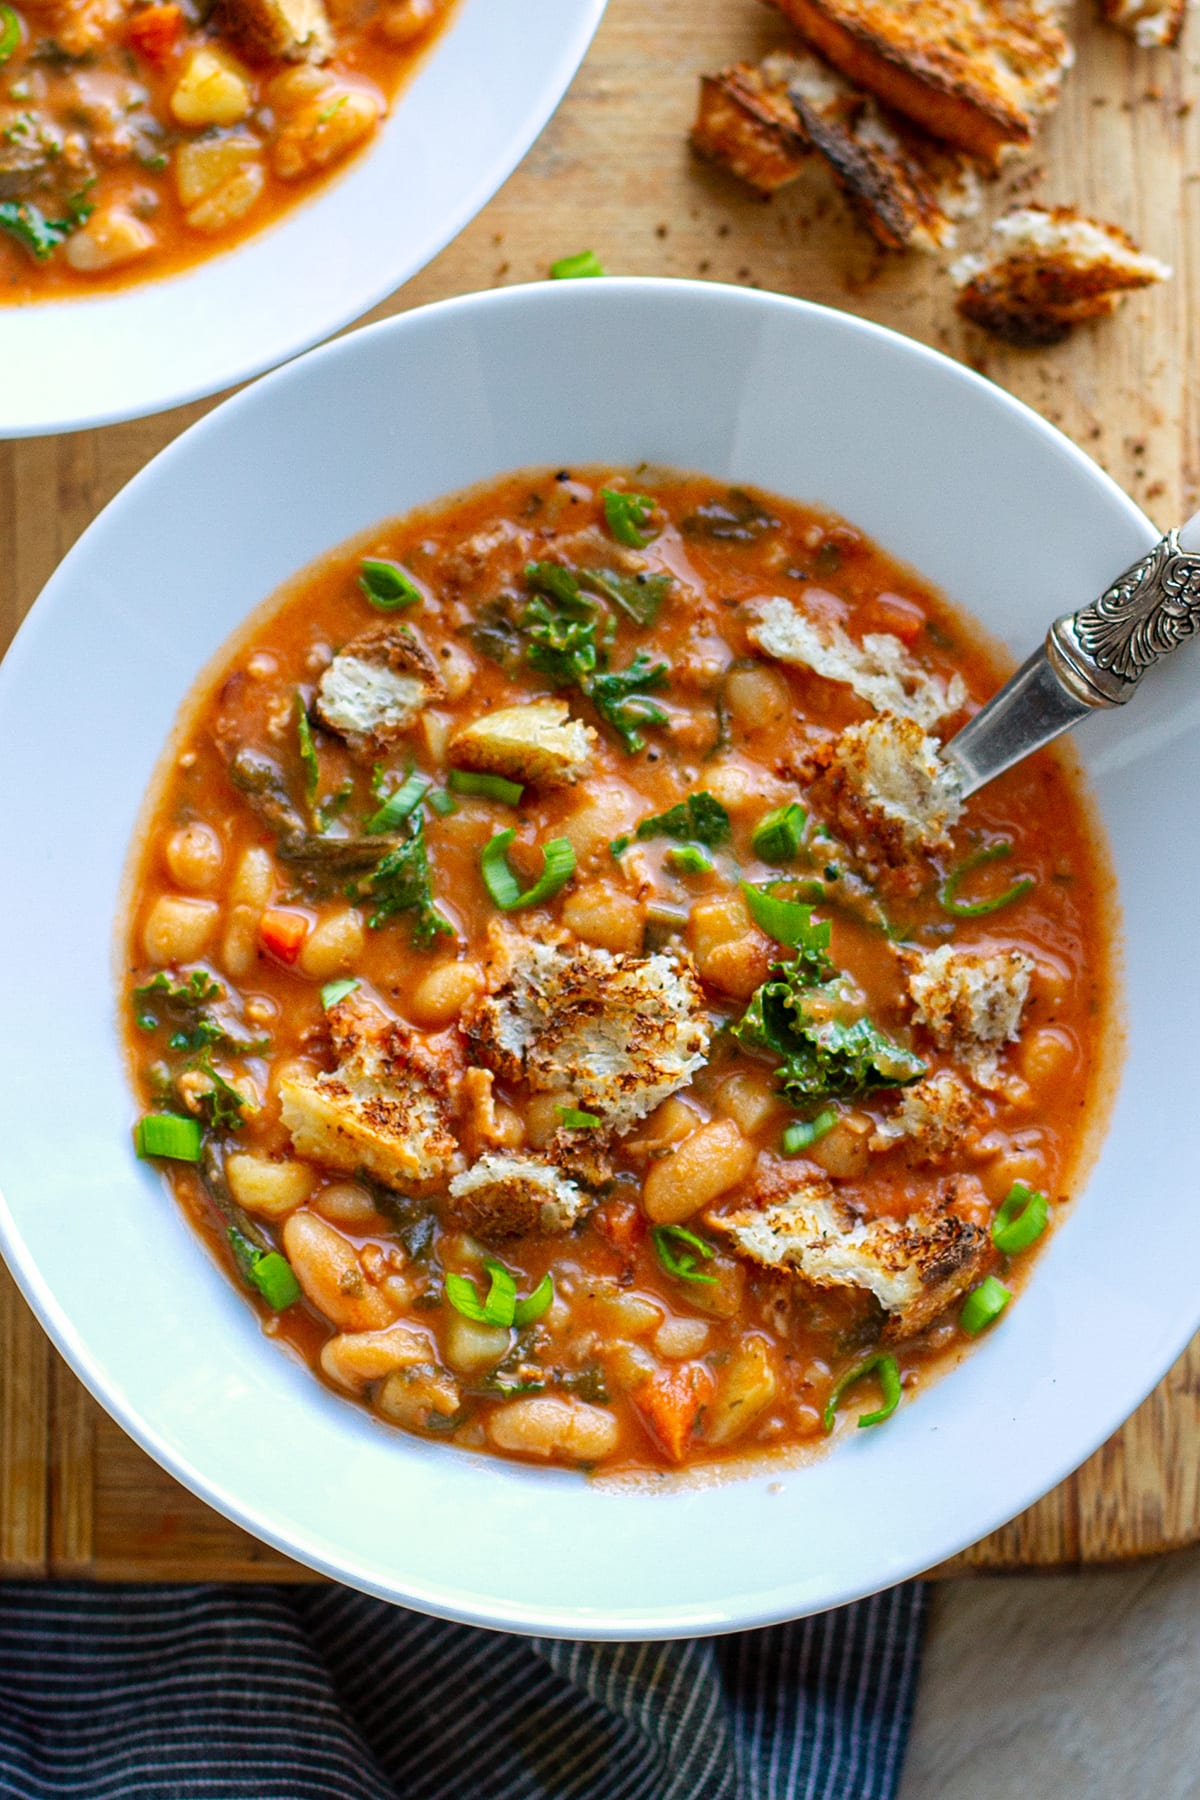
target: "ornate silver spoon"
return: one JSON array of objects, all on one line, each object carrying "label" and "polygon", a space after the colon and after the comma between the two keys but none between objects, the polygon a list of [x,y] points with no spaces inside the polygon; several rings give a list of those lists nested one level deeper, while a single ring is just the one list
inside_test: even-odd
[{"label": "ornate silver spoon", "polygon": [[1200,512],[1180,530],[1170,531],[1090,605],[1054,621],[1043,644],[941,752],[958,777],[964,799],[1001,773],[1067,731],[1093,711],[1122,705],[1131,699],[1147,670],[1200,630]]}]

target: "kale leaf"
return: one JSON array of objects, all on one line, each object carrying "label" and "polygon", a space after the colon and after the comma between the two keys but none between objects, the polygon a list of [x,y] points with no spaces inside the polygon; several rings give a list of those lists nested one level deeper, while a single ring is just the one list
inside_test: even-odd
[{"label": "kale leaf", "polygon": [[660,836],[716,847],[728,842],[731,834],[730,817],[724,806],[709,792],[701,791],[661,813],[642,820],[632,835],[613,840],[611,848],[614,855],[621,855],[634,839],[644,841]]},{"label": "kale leaf", "polygon": [[601,718],[617,732],[627,753],[636,753],[646,746],[640,726],[667,724],[667,712],[648,696],[666,685],[670,667],[664,661],[654,662],[641,649],[625,670],[610,670],[606,640],[597,638],[601,620],[596,602],[583,593],[579,575],[562,565],[542,561],[527,565],[526,578],[533,595],[521,619],[529,640],[526,663],[560,687],[574,686],[589,700]]},{"label": "kale leaf", "polygon": [[91,182],[86,187],[66,202],[64,216],[56,219],[49,218],[34,204],[21,201],[7,201],[0,203],[0,228],[19,243],[39,262],[47,260],[74,230],[86,223],[95,207],[85,199]]},{"label": "kale leaf", "polygon": [[439,936],[455,936],[454,928],[434,904],[423,821],[414,819],[410,836],[385,854],[370,873],[360,882],[350,884],[346,892],[351,899],[374,899],[376,909],[368,916],[371,928],[378,929],[399,912],[412,912],[412,939],[417,948],[430,948]]},{"label": "kale leaf", "polygon": [[741,1020],[732,1029],[732,1036],[742,1049],[778,1057],[777,1079],[780,1091],[796,1106],[824,1097],[852,1097],[877,1089],[906,1085],[928,1073],[926,1063],[887,1035],[859,1010],[859,995],[850,980],[837,969],[829,957],[830,923],[813,919],[811,907],[787,902],[787,941],[796,953],[790,961],[771,964],[769,979],[756,990]]}]

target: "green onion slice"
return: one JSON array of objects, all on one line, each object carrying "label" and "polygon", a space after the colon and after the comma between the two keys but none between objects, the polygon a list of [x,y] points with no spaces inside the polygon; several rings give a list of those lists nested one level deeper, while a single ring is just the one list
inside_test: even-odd
[{"label": "green onion slice", "polygon": [[565,279],[602,277],[607,273],[594,251],[589,249],[560,259],[551,264],[549,272],[551,279]]},{"label": "green onion slice", "polygon": [[711,1259],[715,1253],[713,1247],[686,1227],[675,1225],[660,1225],[653,1228],[651,1235],[658,1261],[666,1272],[679,1279],[695,1283],[717,1284],[717,1277],[698,1270],[696,1258]]},{"label": "green onion slice", "polygon": [[203,1134],[200,1122],[192,1117],[170,1113],[157,1113],[144,1115],[135,1126],[135,1147],[137,1155],[142,1159],[157,1158],[196,1163],[201,1159]]},{"label": "green onion slice", "polygon": [[488,798],[510,805],[518,805],[524,790],[524,785],[492,773],[452,769],[447,776],[447,786],[452,793]]},{"label": "green onion slice", "polygon": [[687,875],[712,873],[714,867],[713,861],[705,851],[696,845],[675,846],[667,850],[664,861],[675,873]]},{"label": "green onion slice", "polygon": [[515,830],[510,828],[494,835],[481,853],[481,872],[489,894],[495,905],[503,911],[512,911],[542,903],[554,897],[566,884],[574,873],[576,858],[570,842],[564,838],[551,839],[544,847],[542,873],[532,887],[523,893],[507,862],[507,850],[515,836]]},{"label": "green onion slice", "polygon": [[256,1289],[275,1312],[284,1310],[301,1297],[302,1289],[287,1259],[280,1252],[261,1248],[235,1227],[230,1227],[227,1234],[238,1269],[248,1284]]},{"label": "green onion slice", "polygon": [[810,1121],[796,1121],[785,1129],[782,1138],[783,1154],[791,1156],[814,1144],[830,1132],[839,1119],[835,1108],[825,1108]]},{"label": "green onion slice", "polygon": [[752,836],[752,850],[762,861],[775,866],[782,866],[794,860],[801,848],[807,817],[804,807],[797,803],[789,803],[766,814],[755,827]]},{"label": "green onion slice", "polygon": [[406,820],[422,802],[432,786],[432,778],[418,771],[413,771],[366,823],[366,832],[371,835],[389,833]]},{"label": "green onion slice", "polygon": [[895,1355],[880,1353],[871,1357],[841,1377],[832,1389],[823,1412],[823,1423],[826,1434],[833,1430],[835,1417],[841,1401],[850,1388],[872,1373],[877,1373],[882,1393],[883,1404],[876,1411],[859,1416],[858,1427],[865,1428],[881,1424],[895,1412],[901,1397],[901,1376]]},{"label": "green onion slice", "polygon": [[557,1109],[563,1128],[570,1130],[597,1128],[602,1122],[600,1116],[592,1112],[565,1106],[558,1106]]},{"label": "green onion slice", "polygon": [[1022,1182],[1016,1181],[997,1212],[991,1227],[992,1242],[1003,1255],[1012,1256],[1030,1247],[1044,1232],[1049,1218],[1049,1203],[1045,1195]]},{"label": "green onion slice", "polygon": [[21,40],[21,26],[17,13],[8,5],[0,4],[0,64],[7,62],[18,47]]},{"label": "green onion slice", "polygon": [[434,788],[428,795],[428,804],[431,810],[439,817],[445,817],[455,814],[458,810],[457,804],[447,790]]},{"label": "green onion slice", "polygon": [[528,1297],[516,1303],[513,1322],[519,1330],[537,1320],[548,1310],[554,1299],[554,1287],[552,1275],[548,1271]]},{"label": "green onion slice", "polygon": [[993,1276],[989,1276],[969,1294],[960,1314],[959,1323],[962,1329],[972,1336],[978,1335],[998,1318],[1007,1306],[1011,1298],[1011,1291]]},{"label": "green onion slice", "polygon": [[328,1010],[360,987],[361,982],[355,978],[347,977],[331,981],[323,985],[320,991],[321,1004],[324,1010]]},{"label": "green onion slice", "polygon": [[399,564],[387,559],[364,557],[360,564],[359,585],[372,605],[382,611],[396,611],[421,602],[423,598],[422,592],[408,573]]},{"label": "green onion slice", "polygon": [[310,810],[314,806],[320,786],[320,772],[318,756],[303,694],[297,689],[295,697],[296,716],[299,750],[304,772],[305,797]]},{"label": "green onion slice", "polygon": [[486,1296],[481,1300],[473,1280],[455,1273],[446,1274],[445,1294],[456,1311],[473,1321],[504,1329],[531,1323],[548,1309],[554,1297],[553,1279],[548,1273],[525,1300],[517,1300],[515,1279],[507,1268],[495,1259],[487,1258],[484,1262],[490,1285]]},{"label": "green onion slice", "polygon": [[809,904],[782,898],[747,881],[742,881],[740,885],[752,919],[768,935],[785,946],[797,946],[804,942],[812,927],[812,909]]},{"label": "green onion slice", "polygon": [[622,544],[631,548],[644,548],[656,534],[642,529],[651,521],[655,508],[655,501],[649,497],[617,490],[601,489],[601,495],[606,523],[613,537]]},{"label": "green onion slice", "polygon": [[990,899],[974,903],[962,902],[957,899],[957,892],[963,880],[976,869],[1011,855],[1013,846],[1005,841],[981,848],[968,857],[946,877],[938,893],[939,905],[951,916],[958,919],[971,919],[989,915],[1020,899],[1035,886],[1034,877],[1021,877],[1002,893]]}]

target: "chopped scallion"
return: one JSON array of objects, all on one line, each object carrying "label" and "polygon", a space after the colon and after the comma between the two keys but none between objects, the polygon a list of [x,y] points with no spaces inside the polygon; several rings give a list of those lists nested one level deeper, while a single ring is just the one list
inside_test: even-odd
[{"label": "chopped scallion", "polygon": [[393,831],[408,818],[422,802],[432,786],[432,778],[418,771],[413,771],[406,778],[399,788],[392,793],[366,823],[366,832],[371,835],[387,834]]},{"label": "chopped scallion", "polygon": [[565,279],[601,277],[607,273],[594,251],[589,249],[560,259],[551,264],[549,272],[551,279]]},{"label": "chopped scallion", "polygon": [[231,1226],[227,1234],[236,1264],[245,1281],[258,1292],[276,1312],[284,1310],[300,1298],[302,1290],[289,1262],[280,1252],[260,1247],[235,1226]]},{"label": "chopped scallion", "polygon": [[946,877],[938,893],[939,905],[951,916],[958,919],[972,919],[989,915],[1020,899],[1035,886],[1034,877],[1021,877],[1002,893],[992,898],[974,903],[958,901],[957,894],[960,884],[973,871],[992,862],[1006,858],[1013,852],[1010,842],[1001,842],[978,849]]},{"label": "chopped scallion", "polygon": [[677,874],[686,875],[711,873],[714,868],[713,862],[705,850],[693,845],[671,847],[666,851],[665,863]]},{"label": "chopped scallion", "polygon": [[598,1127],[602,1122],[600,1116],[591,1112],[567,1106],[558,1106],[557,1109],[563,1128],[570,1130],[581,1129],[590,1129]]},{"label": "chopped scallion", "polygon": [[837,1124],[838,1114],[834,1108],[825,1108],[810,1121],[795,1121],[784,1130],[782,1138],[782,1150],[785,1155],[797,1155],[804,1149],[820,1141]]},{"label": "chopped scallion", "polygon": [[835,1417],[842,1399],[849,1389],[871,1374],[876,1373],[881,1387],[883,1404],[877,1410],[859,1417],[858,1428],[867,1428],[883,1422],[895,1412],[901,1397],[901,1377],[896,1357],[890,1354],[880,1353],[871,1357],[841,1377],[832,1389],[823,1412],[824,1429],[828,1433],[833,1430]]},{"label": "chopped scallion", "polygon": [[481,853],[481,870],[485,885],[494,904],[503,911],[512,911],[540,904],[554,897],[569,881],[575,870],[576,858],[570,842],[564,838],[551,839],[544,847],[542,873],[532,887],[523,893],[508,864],[507,851],[515,836],[515,830],[510,828],[494,835]]},{"label": "chopped scallion", "polygon": [[407,571],[392,560],[364,557],[360,564],[359,585],[372,605],[382,611],[396,611],[421,602],[423,598],[421,591]]},{"label": "chopped scallion", "polygon": [[969,1294],[959,1316],[959,1324],[964,1331],[973,1336],[978,1335],[998,1318],[1007,1306],[1011,1298],[1011,1291],[993,1276],[989,1276]]},{"label": "chopped scallion", "polygon": [[489,1289],[482,1301],[471,1278],[454,1273],[446,1274],[445,1292],[452,1306],[463,1316],[473,1321],[502,1329],[529,1324],[547,1310],[554,1297],[553,1279],[548,1273],[525,1300],[517,1300],[515,1279],[509,1270],[495,1259],[485,1258],[484,1267],[489,1277]]},{"label": "chopped scallion", "polygon": [[808,904],[785,899],[763,888],[742,880],[741,889],[753,921],[769,936],[785,946],[797,946],[803,943],[812,927],[812,908]]},{"label": "chopped scallion", "polygon": [[516,1301],[513,1323],[520,1330],[534,1322],[548,1310],[554,1299],[554,1287],[552,1275],[548,1271],[526,1299]]},{"label": "chopped scallion", "polygon": [[717,1284],[717,1277],[699,1271],[696,1258],[712,1259],[715,1253],[712,1246],[692,1231],[681,1225],[660,1225],[654,1227],[651,1235],[658,1261],[665,1271],[678,1279],[694,1283]]},{"label": "chopped scallion", "polygon": [[1043,1233],[1048,1222],[1049,1204],[1046,1195],[1017,1180],[997,1211],[991,1227],[992,1242],[1003,1255],[1012,1256],[1030,1247]]},{"label": "chopped scallion", "polygon": [[310,810],[314,807],[320,784],[320,774],[319,761],[303,694],[297,689],[295,697],[297,728],[300,755],[304,773],[304,785],[306,801]]},{"label": "chopped scallion", "polygon": [[447,790],[434,788],[427,797],[427,802],[431,810],[439,817],[445,817],[455,814],[458,810],[457,804]]},{"label": "chopped scallion", "polygon": [[21,42],[21,29],[19,17],[12,7],[0,3],[0,65],[8,61]]},{"label": "chopped scallion", "polygon": [[320,991],[321,1004],[324,1010],[328,1010],[361,986],[359,979],[347,977],[331,981],[323,985]]},{"label": "chopped scallion", "polygon": [[752,850],[762,861],[775,866],[782,866],[794,860],[800,850],[808,814],[802,806],[793,802],[775,809],[761,819],[752,834]]},{"label": "chopped scallion", "polygon": [[510,805],[518,805],[524,790],[523,784],[508,779],[496,774],[456,769],[451,769],[447,776],[447,786],[452,793],[468,796],[479,796]]},{"label": "chopped scallion", "polygon": [[644,548],[655,534],[644,530],[655,512],[655,501],[650,497],[618,490],[602,489],[601,494],[606,523],[611,534],[619,543],[631,548]]},{"label": "chopped scallion", "polygon": [[143,1115],[135,1128],[135,1147],[138,1156],[143,1159],[158,1158],[197,1163],[202,1155],[202,1126],[196,1118],[170,1113],[159,1113]]}]

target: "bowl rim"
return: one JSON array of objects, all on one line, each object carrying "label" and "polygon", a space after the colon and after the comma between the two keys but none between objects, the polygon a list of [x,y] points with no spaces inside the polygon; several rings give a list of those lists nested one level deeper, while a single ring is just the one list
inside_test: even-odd
[{"label": "bowl rim", "polygon": [[[558,110],[584,60],[605,14],[609,0],[570,0],[579,13],[573,29],[567,28],[557,56],[539,75],[535,103],[504,133],[502,146],[454,205],[402,255],[382,258],[378,275],[355,290],[356,298],[331,303],[300,330],[281,332],[278,348],[269,352],[212,354],[207,373],[199,372],[152,401],[119,402],[7,423],[0,403],[0,442],[80,432],[150,418],[238,388],[334,338],[405,287],[472,223],[526,158]],[[235,244],[161,276],[103,293],[78,293],[0,310],[0,323],[8,311],[61,315],[65,329],[86,333],[89,314],[95,307],[117,308],[150,292],[168,294],[204,277],[212,266],[233,264],[304,215],[353,177],[363,163],[379,156],[384,147],[383,137],[320,184],[319,188]],[[437,61],[441,32],[396,94],[384,127],[402,110],[406,92]],[[452,32],[460,21],[452,15],[446,30]]]},{"label": "bowl rim", "polygon": [[[611,1620],[501,1601],[421,1590],[420,1584],[387,1582],[353,1555],[330,1556],[300,1531],[290,1531],[210,1477],[168,1442],[161,1431],[108,1382],[41,1272],[7,1203],[0,1191],[0,1249],[25,1299],[80,1381],[134,1441],[193,1494],[282,1553],[316,1571],[397,1604],[485,1628],[610,1641],[712,1634],[751,1628],[801,1616],[784,1581],[770,1604],[734,1617],[716,1608],[710,1616],[658,1611]],[[354,360],[368,340],[396,339],[445,317],[526,306],[533,295],[542,303],[570,308],[580,286],[612,296],[650,297],[654,303],[686,309],[692,302],[833,320],[849,335],[884,341],[896,352],[942,372],[1037,433],[1096,483],[1149,545],[1160,535],[1135,502],[1073,441],[1014,396],[948,356],[885,326],[805,300],[722,284],[654,277],[609,277],[602,283],[532,283],[451,298],[372,324],[278,368],[246,390],[229,397],[164,448],[127,483],[77,541],[42,591],[45,596],[70,580],[76,560],[83,560],[96,525],[191,444],[236,426],[243,411],[271,405],[273,396],[311,364]],[[1060,1455],[1049,1480],[1043,1463],[988,1513],[973,1512],[969,1525],[947,1535],[936,1561],[952,1557],[1031,1505],[1085,1461],[1152,1390],[1195,1333],[1192,1319],[1167,1341],[1168,1352],[1126,1385],[1101,1426]],[[920,1573],[908,1554],[876,1559],[870,1579],[848,1580],[819,1603],[832,1609]],[[41,595],[14,638],[6,661],[19,654],[40,608]]]}]

